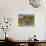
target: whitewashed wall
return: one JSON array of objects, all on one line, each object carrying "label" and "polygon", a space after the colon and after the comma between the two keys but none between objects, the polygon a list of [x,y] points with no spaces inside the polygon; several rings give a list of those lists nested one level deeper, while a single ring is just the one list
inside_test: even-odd
[{"label": "whitewashed wall", "polygon": [[[0,0],[0,16],[2,17],[6,16],[7,17],[12,17],[13,19],[12,26],[10,30],[9,32],[8,30],[8,34],[11,34],[9,36],[14,38],[12,39],[21,40],[26,40],[30,38],[28,37],[32,37],[35,33],[36,34],[38,39],[41,40],[45,40],[45,33],[46,35],[45,30],[45,17],[46,13],[44,12],[46,12],[46,8],[44,8],[45,6],[44,7],[36,8],[31,7],[28,0]],[[35,26],[33,27],[19,27],[18,24],[18,14],[34,14],[35,18]],[[5,39],[2,37],[2,31],[0,31],[0,39],[3,39],[1,38]]]}]

